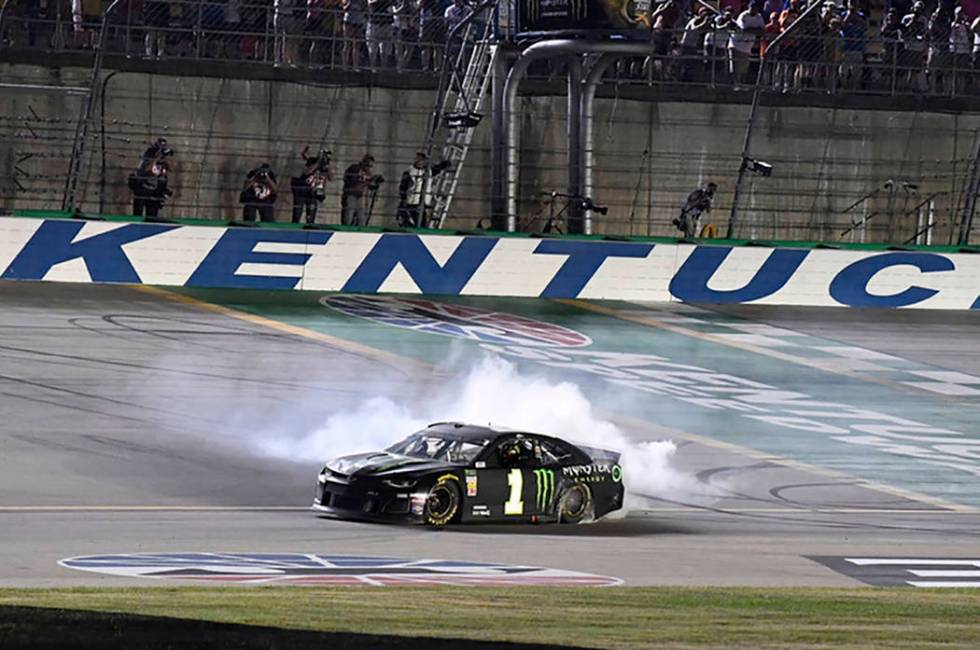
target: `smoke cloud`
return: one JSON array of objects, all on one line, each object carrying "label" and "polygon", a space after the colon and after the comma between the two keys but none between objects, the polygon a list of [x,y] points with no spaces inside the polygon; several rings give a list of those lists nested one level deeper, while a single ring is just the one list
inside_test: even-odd
[{"label": "smoke cloud", "polygon": [[521,373],[511,362],[494,357],[485,357],[467,372],[446,383],[445,387],[423,399],[398,401],[383,397],[369,398],[329,416],[323,425],[304,435],[293,437],[284,429],[269,430],[252,440],[257,452],[263,455],[301,462],[322,462],[332,457],[384,448],[433,422],[458,421],[544,433],[586,445],[620,452],[627,492],[627,508],[641,508],[649,504],[644,497],[694,503],[713,501],[718,497],[717,487],[701,484],[694,476],[676,469],[671,461],[678,447],[670,440],[639,442],[633,440],[615,424],[597,414],[591,402],[576,384]]}]

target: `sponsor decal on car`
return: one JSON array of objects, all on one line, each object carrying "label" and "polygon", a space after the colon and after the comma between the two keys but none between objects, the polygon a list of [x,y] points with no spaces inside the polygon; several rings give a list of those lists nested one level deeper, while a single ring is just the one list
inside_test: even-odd
[{"label": "sponsor decal on car", "polygon": [[422,515],[424,511],[425,505],[427,501],[427,497],[424,495],[416,495],[411,498],[410,507],[411,513],[415,515]]},{"label": "sponsor decal on car", "polygon": [[594,463],[587,465],[575,465],[562,468],[563,475],[578,481],[591,482],[599,482],[609,479],[615,482],[620,482],[622,479],[622,468],[617,464],[613,464]]},{"label": "sponsor decal on car", "polygon": [[489,507],[489,506],[482,504],[472,505],[471,515],[475,517],[490,517],[491,513]]},{"label": "sponsor decal on car", "polygon": [[288,553],[194,553],[142,553],[84,556],[64,559],[59,562],[62,567],[123,577],[226,583],[307,585],[383,585],[388,586],[453,585],[516,586],[520,585],[555,586],[605,586],[622,584],[619,578],[532,566],[447,560]]},{"label": "sponsor decal on car", "polygon": [[478,493],[478,479],[475,471],[471,470],[466,470],[466,493],[468,497],[475,497]]},{"label": "sponsor decal on car", "polygon": [[555,492],[555,474],[553,470],[547,469],[536,469],[533,471],[536,481],[536,504],[539,510],[546,510],[550,500],[554,498]]},{"label": "sponsor decal on car", "polygon": [[421,298],[408,298],[384,296],[364,296],[338,295],[321,298],[321,304],[345,314],[404,329],[468,339],[484,343],[561,348],[574,348],[587,346],[593,343],[588,336],[565,327],[510,313],[493,311],[467,305],[437,302]]}]

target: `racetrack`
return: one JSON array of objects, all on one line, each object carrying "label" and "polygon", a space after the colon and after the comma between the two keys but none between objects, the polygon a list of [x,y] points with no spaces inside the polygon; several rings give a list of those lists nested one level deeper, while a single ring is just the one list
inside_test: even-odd
[{"label": "racetrack", "polygon": [[[65,557],[110,553],[218,551],[344,554],[502,562],[584,571],[621,578],[628,584],[805,585],[860,585],[806,556],[975,558],[980,538],[980,488],[977,481],[980,387],[969,374],[980,366],[980,314],[747,307],[705,310],[682,306],[473,299],[459,302],[561,325],[590,338],[572,360],[540,357],[514,345],[503,352],[525,371],[571,380],[635,440],[673,439],[679,444],[672,465],[705,487],[704,494],[657,495],[643,499],[628,518],[575,527],[465,527],[435,530],[321,520],[307,511],[320,458],[275,459],[261,451],[268,440],[314,430],[332,414],[379,394],[417,405],[452,387],[454,372],[480,354],[479,341],[403,329],[341,313],[318,303],[319,295],[198,291],[191,300],[168,293],[110,286],[0,282],[0,556],[0,585],[127,584],[131,579],[72,571],[56,564]],[[659,355],[673,363],[712,370],[720,388],[733,376],[855,408],[846,415],[854,421],[871,421],[864,408],[917,424],[955,432],[958,450],[904,452],[841,429],[842,410],[788,415],[755,405],[723,404],[721,394],[684,393],[705,388],[705,372],[695,379],[644,374],[669,385],[652,386],[613,373],[598,354],[615,352]],[[787,417],[819,419],[823,434],[792,427]]]}]

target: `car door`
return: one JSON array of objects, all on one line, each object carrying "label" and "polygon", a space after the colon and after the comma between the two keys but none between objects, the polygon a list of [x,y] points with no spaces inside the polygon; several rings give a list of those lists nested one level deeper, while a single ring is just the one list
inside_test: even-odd
[{"label": "car door", "polygon": [[[476,498],[469,498],[469,513],[473,519],[484,517],[499,521],[522,521],[551,512],[560,475],[556,466],[542,458],[540,446],[534,436],[516,435],[505,437],[495,442],[477,464],[474,473]],[[521,447],[521,456],[509,459],[503,457],[502,451],[515,444]]]}]

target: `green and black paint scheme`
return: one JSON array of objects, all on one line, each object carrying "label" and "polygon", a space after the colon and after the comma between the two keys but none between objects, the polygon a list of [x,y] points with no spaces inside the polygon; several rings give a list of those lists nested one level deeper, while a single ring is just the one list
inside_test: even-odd
[{"label": "green and black paint scheme", "polygon": [[361,520],[427,524],[433,526],[457,523],[543,522],[580,523],[597,519],[623,507],[624,487],[618,452],[579,446],[560,439],[539,434],[448,422],[433,424],[384,451],[345,456],[329,461],[318,476],[313,510],[326,516]]}]

